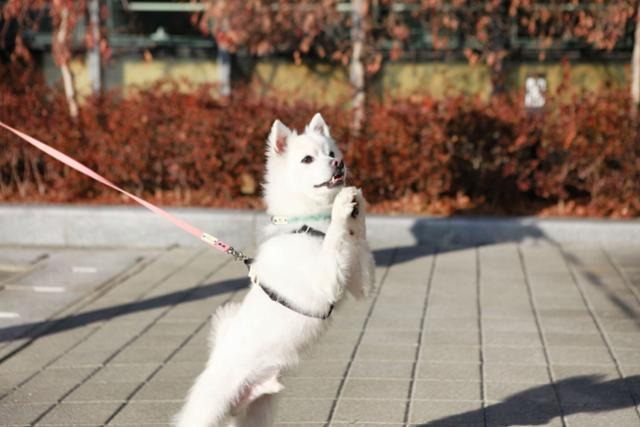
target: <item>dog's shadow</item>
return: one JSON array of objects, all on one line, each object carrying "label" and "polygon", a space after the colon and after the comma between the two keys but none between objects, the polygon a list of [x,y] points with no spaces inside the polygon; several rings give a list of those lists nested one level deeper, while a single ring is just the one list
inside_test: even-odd
[{"label": "dog's shadow", "polygon": [[377,266],[388,267],[392,264],[398,264],[434,254],[467,249],[486,245],[529,240],[544,241],[557,247],[557,243],[550,238],[538,227],[534,224],[527,224],[515,219],[475,218],[471,219],[461,218],[417,218],[410,229],[414,244],[401,246],[390,245],[373,251]]},{"label": "dog's shadow", "polygon": [[[423,427],[439,427],[489,425],[509,426],[516,425],[543,425],[558,417],[582,413],[596,413],[634,407],[640,398],[640,375],[601,382],[603,376],[594,374],[572,377],[557,382],[553,385],[549,384],[534,387],[515,394],[498,403],[491,404],[486,407],[425,422],[412,425]],[[611,418],[611,425],[618,425],[618,418]],[[632,413],[629,417],[637,419],[637,414]],[[556,393],[563,404],[559,406]]]}]

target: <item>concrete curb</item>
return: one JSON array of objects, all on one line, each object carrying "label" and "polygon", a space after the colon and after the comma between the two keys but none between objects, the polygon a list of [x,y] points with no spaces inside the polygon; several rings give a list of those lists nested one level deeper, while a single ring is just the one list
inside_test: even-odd
[{"label": "concrete curb", "polygon": [[[138,207],[119,206],[35,205],[20,205],[6,204],[0,206],[0,245],[39,245],[85,247],[164,247],[174,244],[196,247],[200,242],[154,214]],[[367,220],[369,239],[374,245],[424,245],[443,246],[476,245],[512,241],[543,240],[553,242],[570,242],[632,244],[640,241],[640,220],[552,219],[528,217],[514,218],[492,218],[388,216],[370,215]],[[263,212],[198,208],[173,208],[168,210],[179,217],[239,248],[252,248],[260,238],[260,231],[269,218]]]}]

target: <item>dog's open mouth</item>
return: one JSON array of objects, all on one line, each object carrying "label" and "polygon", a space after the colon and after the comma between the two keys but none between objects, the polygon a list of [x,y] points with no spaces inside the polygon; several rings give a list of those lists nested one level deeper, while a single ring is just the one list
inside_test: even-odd
[{"label": "dog's open mouth", "polygon": [[330,179],[320,184],[315,185],[314,187],[317,188],[325,186],[328,188],[333,188],[340,185],[344,184],[344,170],[338,170]]}]

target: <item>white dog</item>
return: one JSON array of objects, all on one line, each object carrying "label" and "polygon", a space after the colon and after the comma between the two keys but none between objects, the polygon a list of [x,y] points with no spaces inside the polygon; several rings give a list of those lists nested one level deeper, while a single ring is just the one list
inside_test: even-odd
[{"label": "white dog", "polygon": [[297,364],[300,351],[313,342],[326,327],[334,304],[340,299],[346,287],[355,297],[363,296],[373,286],[374,262],[365,236],[364,201],[360,191],[353,187],[344,187],[346,172],[340,151],[331,137],[327,125],[320,114],[316,114],[302,134],[290,130],[278,120],[274,122],[268,140],[266,181],[264,185],[266,205],[273,223],[267,227],[268,240],[261,244],[251,270],[252,286],[242,303],[225,305],[215,312],[210,340],[211,353],[206,366],[189,392],[185,405],[176,417],[175,425],[179,427],[206,427],[218,424],[230,416],[230,426],[271,426],[273,417],[273,395],[284,389],[277,379],[283,370]]}]

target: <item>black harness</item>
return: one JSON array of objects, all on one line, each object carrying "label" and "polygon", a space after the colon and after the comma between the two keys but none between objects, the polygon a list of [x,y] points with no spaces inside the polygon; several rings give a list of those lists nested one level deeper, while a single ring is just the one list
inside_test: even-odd
[{"label": "black harness", "polygon": [[[258,285],[271,300],[285,307],[290,310],[307,317],[315,318],[323,320],[327,319],[331,314],[334,308],[334,303],[331,303],[327,312],[320,314],[312,313],[298,307],[297,307],[285,298],[279,295],[271,289],[259,282],[257,282]],[[295,234],[308,234],[314,237],[325,238],[325,233],[319,230],[313,228],[305,224],[299,228],[291,232]],[[245,264],[249,267],[253,259],[245,260]]]}]

